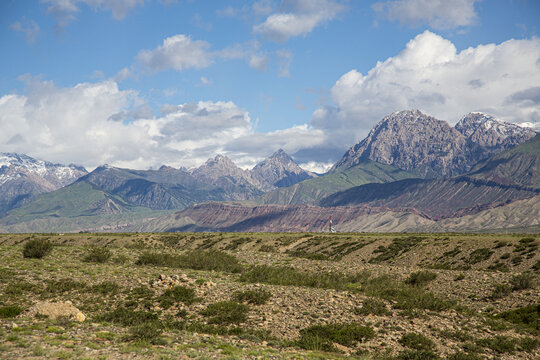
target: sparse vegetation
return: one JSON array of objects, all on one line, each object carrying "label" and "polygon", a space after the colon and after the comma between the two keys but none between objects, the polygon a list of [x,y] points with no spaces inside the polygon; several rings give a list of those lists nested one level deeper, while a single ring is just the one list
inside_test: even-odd
[{"label": "sparse vegetation", "polygon": [[262,305],[266,303],[272,296],[271,292],[267,290],[261,289],[255,289],[253,290],[237,291],[233,293],[232,297],[234,301],[241,302],[246,302],[250,304],[257,305]]},{"label": "sparse vegetation", "polygon": [[[121,351],[125,356],[167,358],[179,351],[193,358],[228,357],[232,358],[265,357],[287,358],[432,359],[474,360],[492,357],[537,358],[540,345],[540,305],[537,300],[535,264],[540,261],[536,240],[524,240],[514,235],[454,234],[441,235],[357,234],[229,234],[225,233],[139,234],[84,234],[62,235],[46,234],[20,235],[0,235],[0,318],[7,319],[8,326],[0,329],[0,351],[12,357],[81,357],[89,350],[113,358]],[[35,313],[34,305],[40,301],[64,303],[68,300],[85,314],[87,320],[81,324],[72,315],[55,318]],[[45,240],[57,245],[52,254],[37,261],[23,259],[20,254],[29,240]],[[479,259],[486,254],[486,250],[495,252],[469,271],[467,263],[472,254]],[[105,261],[99,260],[102,248],[111,254]],[[521,264],[513,267],[512,258],[521,256]],[[266,247],[272,251],[272,255],[258,251]]]},{"label": "sparse vegetation", "polygon": [[350,347],[357,343],[375,337],[375,332],[371,327],[362,325],[357,323],[337,323],[339,324],[319,325],[314,325],[300,331],[300,339],[297,344],[304,349],[322,351],[334,351],[336,350],[333,343],[337,343],[341,345]]},{"label": "sparse vegetation", "polygon": [[249,311],[249,306],[235,302],[231,301],[223,301],[211,304],[204,310],[199,313],[204,316],[209,317],[208,323],[211,324],[227,325],[228,324],[236,324],[244,322]]},{"label": "sparse vegetation", "polygon": [[84,258],[85,263],[86,262],[101,263],[105,263],[106,262],[111,258],[112,254],[109,248],[104,247],[92,246]]},{"label": "sparse vegetation", "polygon": [[424,286],[435,279],[438,275],[434,273],[429,271],[417,271],[419,272],[412,273],[405,281],[405,283],[415,286]]},{"label": "sparse vegetation", "polygon": [[53,246],[52,242],[47,239],[35,239],[29,241],[25,243],[23,251],[23,256],[26,258],[33,258],[40,259],[44,257],[49,254],[53,250]]}]

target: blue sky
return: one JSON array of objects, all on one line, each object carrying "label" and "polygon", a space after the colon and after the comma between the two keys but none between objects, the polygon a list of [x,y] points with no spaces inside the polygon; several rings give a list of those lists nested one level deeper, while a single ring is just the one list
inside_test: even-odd
[{"label": "blue sky", "polygon": [[469,111],[483,111],[506,121],[536,126],[540,125],[540,42],[537,37],[540,15],[540,2],[529,0],[444,0],[346,1],[334,0],[248,1],[156,0],[3,0],[0,5],[0,69],[0,151],[15,151],[52,161],[81,164],[91,168],[103,163],[139,168],[157,167],[162,164],[193,167],[222,152],[243,167],[249,167],[281,147],[307,168],[320,171],[338,159],[348,147],[361,140],[383,116],[397,110],[416,108],[453,124]]}]

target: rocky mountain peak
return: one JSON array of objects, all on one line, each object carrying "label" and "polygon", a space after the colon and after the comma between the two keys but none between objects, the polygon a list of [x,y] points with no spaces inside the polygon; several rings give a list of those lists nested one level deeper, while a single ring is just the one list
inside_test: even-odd
[{"label": "rocky mountain peak", "polygon": [[535,131],[529,128],[522,127],[516,124],[505,122],[497,119],[490,115],[479,112],[471,112],[463,117],[455,126],[455,129],[465,136],[472,142],[483,148],[494,148],[507,149],[530,139],[536,135]]},{"label": "rocky mountain peak", "polygon": [[446,122],[427,115],[418,110],[405,110],[395,112],[383,118],[370,132],[367,137],[348,151],[339,162],[334,165],[330,171],[349,168],[367,159],[384,164],[392,165],[404,170],[413,172],[422,177],[452,176],[468,169],[465,159],[466,142],[464,136],[451,127]]},{"label": "rocky mountain peak", "polygon": [[268,189],[275,187],[284,187],[289,186],[301,181],[314,177],[315,175],[302,169],[284,150],[280,149],[269,157],[259,163],[251,170],[251,174],[261,182],[265,182],[271,185]]}]

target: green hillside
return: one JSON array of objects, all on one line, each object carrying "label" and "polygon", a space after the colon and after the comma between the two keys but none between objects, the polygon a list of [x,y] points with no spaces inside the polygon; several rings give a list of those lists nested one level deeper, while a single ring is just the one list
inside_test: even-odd
[{"label": "green hillside", "polygon": [[390,165],[386,165],[367,160],[355,166],[342,171],[331,173],[321,177],[306,180],[289,187],[277,189],[264,195],[258,199],[258,203],[269,204],[305,204],[314,203],[321,199],[334,193],[348,189],[357,186],[370,183],[385,183],[415,177],[415,175],[399,169]]},{"label": "green hillside", "polygon": [[468,175],[474,178],[477,178],[494,181],[501,184],[523,186],[535,188],[540,188],[540,134],[536,137],[512,149],[497,154],[484,161],[480,162],[472,169]]},{"label": "green hillside", "polygon": [[77,182],[71,185],[52,192],[40,195],[32,202],[22,207],[13,210],[0,220],[0,230],[5,231],[72,231],[109,225],[116,225],[165,214],[168,211],[156,211],[143,207],[139,207],[128,204],[116,196],[97,189],[85,182]]}]

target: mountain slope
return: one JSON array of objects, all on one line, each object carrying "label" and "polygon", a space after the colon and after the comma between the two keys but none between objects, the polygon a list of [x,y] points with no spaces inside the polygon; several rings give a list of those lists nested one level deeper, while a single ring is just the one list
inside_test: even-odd
[{"label": "mountain slope", "polygon": [[497,154],[486,160],[475,165],[473,169],[468,173],[470,177],[494,181],[503,184],[536,188],[540,188],[540,134],[530,140],[512,149]]},{"label": "mountain slope", "polygon": [[0,153],[0,214],[27,203],[37,195],[55,190],[71,183],[88,172],[84,168],[73,165],[67,166],[34,159],[26,155],[13,153]]},{"label": "mountain slope", "polygon": [[305,204],[314,203],[331,194],[364,184],[373,183],[389,182],[414,177],[413,175],[389,165],[380,164],[369,160],[364,160],[360,163],[342,171],[338,171],[319,177],[303,181],[292,186],[275,190],[265,194],[256,201],[265,204]]}]

